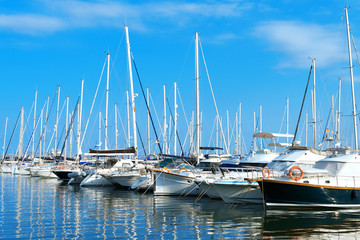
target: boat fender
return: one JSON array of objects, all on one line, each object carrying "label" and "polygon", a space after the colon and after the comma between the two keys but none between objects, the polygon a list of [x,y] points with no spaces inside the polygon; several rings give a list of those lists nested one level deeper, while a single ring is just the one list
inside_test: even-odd
[{"label": "boat fender", "polygon": [[168,168],[164,167],[163,170],[166,172],[170,173],[170,170]]},{"label": "boat fender", "polygon": [[358,198],[358,191],[354,189],[351,191],[351,200],[357,200]]},{"label": "boat fender", "polygon": [[[295,181],[299,181],[303,178],[304,174],[303,170],[298,166],[294,166],[290,169],[289,174],[290,178]],[[300,176],[297,178],[294,177],[292,173],[294,172],[292,171],[296,169],[300,171]]]},{"label": "boat fender", "polygon": [[264,167],[262,171],[262,174],[263,178],[270,179],[270,176],[271,172],[269,168],[268,167]]}]

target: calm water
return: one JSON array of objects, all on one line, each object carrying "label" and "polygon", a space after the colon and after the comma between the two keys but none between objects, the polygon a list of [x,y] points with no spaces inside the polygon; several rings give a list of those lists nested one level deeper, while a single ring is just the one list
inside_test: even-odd
[{"label": "calm water", "polygon": [[23,176],[14,176],[6,174],[0,174],[0,238],[9,239],[18,238],[27,239],[31,238],[58,239],[87,239],[91,238],[110,239],[116,238],[137,239],[266,239],[274,238],[285,239],[360,239],[360,211],[326,211],[264,210],[263,206],[240,205],[230,205],[222,202],[204,198],[196,202],[196,198],[184,197],[155,197],[151,194],[143,194],[111,188],[83,188],[65,185],[57,180],[48,180]]}]

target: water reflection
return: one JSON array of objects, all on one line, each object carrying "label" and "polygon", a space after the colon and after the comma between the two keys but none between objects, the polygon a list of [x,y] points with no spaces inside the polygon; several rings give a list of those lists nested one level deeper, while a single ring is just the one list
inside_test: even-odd
[{"label": "water reflection", "polygon": [[5,238],[59,238],[73,239],[96,238],[111,239],[115,238],[140,239],[238,239],[276,238],[358,238],[360,227],[359,223],[360,211],[301,211],[289,209],[285,210],[266,210],[260,205],[232,205],[226,204],[222,201],[203,198],[199,201],[190,197],[169,197],[125,191],[113,187],[107,188],[81,188],[77,186],[69,186],[55,179],[46,179],[7,175],[3,174],[0,178],[0,237]]},{"label": "water reflection", "polygon": [[311,237],[323,239],[336,238],[358,239],[360,236],[359,232],[360,228],[359,222],[360,210],[314,210],[301,210],[287,209],[285,210],[267,210],[265,218],[264,217],[263,228],[264,236],[289,236],[296,237],[296,239],[303,239]]}]

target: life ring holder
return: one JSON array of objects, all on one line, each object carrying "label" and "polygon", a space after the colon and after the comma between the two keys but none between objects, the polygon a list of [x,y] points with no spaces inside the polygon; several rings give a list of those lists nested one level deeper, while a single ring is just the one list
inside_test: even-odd
[{"label": "life ring holder", "polygon": [[60,165],[60,169],[64,170],[65,169],[65,165]]},{"label": "life ring holder", "polygon": [[269,168],[268,167],[264,167],[262,171],[262,174],[263,178],[268,179],[270,179],[271,172]]},{"label": "life ring holder", "polygon": [[[289,171],[289,175],[291,179],[295,181],[299,181],[303,178],[304,174],[303,170],[298,166],[293,166]],[[293,171],[296,170],[296,169],[300,171],[300,177],[296,178],[293,176]]]}]

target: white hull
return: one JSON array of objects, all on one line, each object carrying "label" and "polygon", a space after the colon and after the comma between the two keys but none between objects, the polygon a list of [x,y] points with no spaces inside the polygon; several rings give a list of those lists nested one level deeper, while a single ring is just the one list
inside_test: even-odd
[{"label": "white hull", "polygon": [[166,172],[154,171],[155,176],[154,185],[154,195],[166,195],[189,196],[198,196],[201,192],[200,188],[195,182],[195,177],[184,176],[176,174],[168,173]]},{"label": "white hull", "polygon": [[131,188],[131,187],[140,176],[140,172],[127,172],[123,173],[119,173],[111,175],[111,179],[119,185],[126,188]]},{"label": "white hull", "polygon": [[132,190],[143,191],[153,191],[153,182],[154,184],[153,180],[150,175],[146,176],[143,176],[138,178],[131,187]]},{"label": "white hull", "polygon": [[215,199],[221,199],[221,197],[214,187],[212,183],[208,182],[205,180],[201,181],[197,181],[197,183],[202,190],[202,194],[204,194],[210,198]]},{"label": "white hull", "polygon": [[108,186],[112,186],[114,185],[99,173],[100,170],[95,171],[97,172],[93,172],[86,177],[80,184],[81,187],[99,187]]},{"label": "white hull", "polygon": [[41,168],[36,172],[38,173],[36,173],[38,177],[45,178],[58,178],[51,170],[51,168]]},{"label": "white hull", "polygon": [[263,202],[263,198],[261,190],[257,183],[251,184],[250,184],[246,181],[226,181],[222,182],[220,181],[214,183],[214,187],[222,199],[227,203],[249,203],[262,204]]}]

